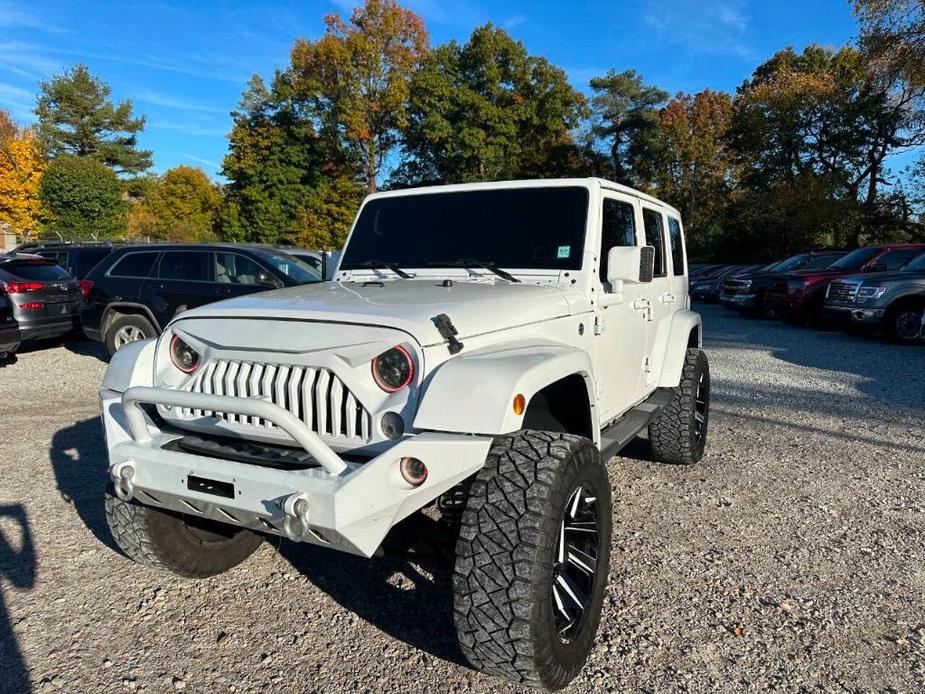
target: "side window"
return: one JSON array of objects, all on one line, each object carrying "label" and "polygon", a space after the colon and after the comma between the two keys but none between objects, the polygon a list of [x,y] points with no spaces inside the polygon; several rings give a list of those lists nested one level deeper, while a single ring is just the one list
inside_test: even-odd
[{"label": "side window", "polygon": [[666,260],[663,227],[663,218],[661,212],[647,208],[643,208],[643,215],[647,245],[654,247],[655,251],[654,272],[654,277],[663,277],[667,276]]},{"label": "side window", "polygon": [[258,276],[262,273],[267,273],[266,269],[253,260],[245,256],[234,253],[224,252],[216,252],[215,257],[215,282],[229,284],[254,285],[258,283]]},{"label": "side window", "polygon": [[887,271],[893,271],[899,269],[910,261],[918,253],[914,250],[908,249],[889,251],[874,261],[874,265],[883,267]]},{"label": "side window", "polygon": [[99,263],[112,252],[110,248],[103,248],[99,249],[86,250],[77,254],[75,266],[75,274],[79,277],[84,277]]},{"label": "side window", "polygon": [[669,238],[671,253],[673,272],[673,276],[683,276],[685,271],[684,266],[683,247],[681,227],[680,221],[672,217],[668,217]]},{"label": "side window", "polygon": [[600,281],[605,284],[607,280],[607,259],[610,249],[614,247],[631,247],[637,245],[634,211],[633,206],[628,203],[605,197],[603,201],[602,215],[600,269]]},{"label": "side window", "polygon": [[144,278],[148,277],[157,258],[159,252],[135,252],[128,253],[119,258],[107,274],[114,277],[137,278]]},{"label": "side window", "polygon": [[166,251],[159,264],[158,277],[162,279],[167,279],[204,282],[211,281],[211,274],[208,267],[210,253],[201,251]]},{"label": "side window", "polygon": [[66,268],[68,259],[67,252],[62,252],[45,251],[37,253],[39,256],[53,261],[60,266]]}]

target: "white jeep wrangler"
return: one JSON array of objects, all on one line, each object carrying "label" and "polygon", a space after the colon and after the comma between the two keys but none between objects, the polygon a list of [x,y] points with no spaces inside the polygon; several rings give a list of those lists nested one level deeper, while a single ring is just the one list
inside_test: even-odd
[{"label": "white jeep wrangler", "polygon": [[556,689],[577,676],[593,645],[608,577],[613,507],[605,462],[646,427],[654,460],[688,465],[702,458],[707,432],[710,384],[699,315],[689,310],[684,243],[679,212],[652,197],[600,179],[577,179],[446,186],[374,194],[364,200],[332,282],[276,290],[226,301],[181,313],[158,339],[128,345],[113,357],[100,390],[113,489],[105,501],[109,524],[118,545],[134,560],[188,577],[214,576],[245,560],[268,533],[372,558],[392,526],[419,509],[437,504],[458,534],[453,585],[455,622],[462,651],[474,667],[528,685]]}]

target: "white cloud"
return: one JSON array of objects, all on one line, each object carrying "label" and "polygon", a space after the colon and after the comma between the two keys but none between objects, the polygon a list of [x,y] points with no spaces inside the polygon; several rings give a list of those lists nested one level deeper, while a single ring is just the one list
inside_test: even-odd
[{"label": "white cloud", "polygon": [[221,164],[211,160],[202,158],[188,153],[183,153],[182,156],[187,159],[194,162],[199,163],[212,168],[213,170],[217,170],[221,169]]},{"label": "white cloud", "polygon": [[14,40],[12,41],[0,41],[0,70],[8,73],[30,78],[47,78],[52,74],[59,71],[64,67],[62,62],[48,55],[46,51],[40,47],[29,43]]},{"label": "white cloud", "polygon": [[28,90],[6,83],[0,82],[0,108],[9,111],[17,121],[30,121],[34,120],[34,114],[32,113],[35,103],[35,95]]},{"label": "white cloud", "polygon": [[516,14],[509,17],[502,22],[503,27],[509,30],[514,28],[523,24],[527,21],[527,17],[522,14]]},{"label": "white cloud", "polygon": [[746,41],[749,24],[748,18],[741,8],[741,0],[702,0],[696,3],[676,2],[672,0],[649,0],[645,6],[643,20],[653,31],[655,39],[661,43],[681,46],[689,53],[749,57],[753,51]]},{"label": "white cloud", "polygon": [[146,125],[153,129],[169,130],[188,135],[204,137],[219,137],[223,138],[227,135],[229,128],[225,127],[212,127],[190,122],[184,122],[152,120]]},{"label": "white cloud", "polygon": [[9,2],[0,2],[0,27],[32,29],[48,33],[64,33],[66,30],[43,18],[27,11]]},{"label": "white cloud", "polygon": [[154,91],[143,89],[135,89],[132,95],[134,100],[154,105],[177,110],[190,111],[208,113],[216,113],[227,114],[228,110],[191,101]]}]

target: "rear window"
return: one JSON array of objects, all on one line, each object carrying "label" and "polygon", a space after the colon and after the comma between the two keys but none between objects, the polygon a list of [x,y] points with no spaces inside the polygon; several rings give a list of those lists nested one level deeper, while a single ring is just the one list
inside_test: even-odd
[{"label": "rear window", "polygon": [[113,251],[109,248],[101,248],[99,249],[91,249],[78,252],[74,270],[77,277],[84,277],[99,263]]},{"label": "rear window", "polygon": [[169,279],[200,282],[211,281],[211,274],[209,270],[209,262],[211,253],[200,251],[166,251],[161,259],[159,266],[158,277],[162,279]]},{"label": "rear window", "polygon": [[669,217],[668,220],[670,245],[673,270],[674,276],[680,276],[684,274],[684,265],[682,239],[682,234],[679,220]]},{"label": "rear window", "polygon": [[18,262],[7,263],[2,266],[5,271],[14,276],[24,280],[47,281],[56,281],[69,279],[70,275],[62,268],[56,264],[50,262],[28,261],[22,261]]},{"label": "rear window", "polygon": [[654,210],[647,208],[643,208],[643,215],[647,244],[655,249],[654,277],[665,277],[667,274],[664,239],[663,234],[663,229],[662,214]]},{"label": "rear window", "polygon": [[128,253],[120,258],[108,272],[108,276],[131,278],[146,278],[150,273],[158,254],[155,250],[148,252],[136,252]]}]

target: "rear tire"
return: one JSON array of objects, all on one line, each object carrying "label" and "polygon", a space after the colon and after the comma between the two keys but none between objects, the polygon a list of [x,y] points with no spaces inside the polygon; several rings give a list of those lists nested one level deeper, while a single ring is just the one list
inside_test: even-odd
[{"label": "rear tire", "polygon": [[260,534],[230,525],[161,510],[142,505],[134,501],[125,502],[108,490],[105,499],[105,509],[108,524],[113,537],[120,549],[131,559],[141,564],[173,573],[186,578],[207,578],[227,571],[247,559],[259,546],[263,539]]},{"label": "rear tire", "polygon": [[701,460],[705,449],[709,417],[710,393],[710,374],[707,356],[702,350],[688,347],[680,383],[674,390],[674,397],[649,426],[649,438],[653,455],[656,461],[673,464],[693,464]]},{"label": "rear tire", "polygon": [[598,627],[609,569],[612,510],[609,478],[596,447],[587,439],[573,435],[524,430],[514,435],[496,438],[483,469],[474,477],[460,525],[453,582],[455,623],[461,648],[472,667],[520,684],[547,689],[563,688],[578,674],[591,652]]},{"label": "rear tire", "polygon": [[106,331],[104,341],[110,356],[114,355],[116,351],[126,344],[136,341],[156,337],[158,333],[149,320],[142,316],[133,314],[120,316],[112,321]]}]

